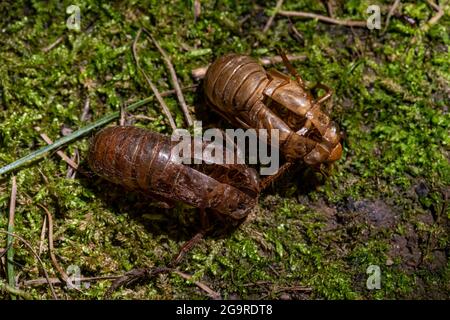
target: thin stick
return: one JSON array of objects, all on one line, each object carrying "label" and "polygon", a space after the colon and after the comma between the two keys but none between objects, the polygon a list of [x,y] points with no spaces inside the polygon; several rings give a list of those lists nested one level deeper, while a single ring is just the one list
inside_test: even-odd
[{"label": "thin stick", "polygon": [[120,109],[121,115],[120,113],[119,125],[121,126],[125,126],[126,121],[125,116],[126,118],[126,113],[123,106],[121,106]]},{"label": "thin stick", "polygon": [[432,1],[430,0],[426,0],[426,1],[434,10],[439,11],[441,10],[441,7]]},{"label": "thin stick", "polygon": [[54,253],[53,229],[53,221],[52,216],[48,209],[42,205],[38,204],[45,212],[47,216],[48,224],[48,233],[49,251],[51,260],[53,265],[60,275],[62,279],[62,280],[66,282],[66,284],[69,284],[69,278],[68,276],[58,262]]},{"label": "thin stick", "polygon": [[294,38],[301,43],[303,43],[304,39],[304,38],[300,32],[297,29],[293,23],[290,17],[288,17],[289,25],[290,28],[294,34]]},{"label": "thin stick", "polygon": [[107,290],[104,295],[105,299],[109,299],[114,291],[119,287],[129,285],[139,280],[147,279],[151,279],[160,274],[169,273],[174,270],[170,268],[164,267],[156,267],[154,268],[145,268],[133,269],[127,272],[121,276],[117,278]]},{"label": "thin stick", "polygon": [[321,21],[333,24],[346,26],[353,27],[364,27],[368,26],[366,21],[358,20],[344,20],[332,18],[325,16],[317,14],[307,12],[295,11],[283,11],[281,10],[277,13],[280,15],[290,17],[297,17],[306,18],[317,19]]},{"label": "thin stick", "polygon": [[[66,177],[70,179],[75,179],[77,171],[78,170],[76,170],[70,166],[68,166]],[[73,156],[70,158],[71,160],[72,161],[78,165],[80,160],[79,155],[78,149],[76,147],[74,150]]]},{"label": "thin stick", "polygon": [[29,294],[28,293],[0,281],[0,289],[1,291],[5,291],[9,293],[13,296],[17,296],[21,297],[26,300],[33,300],[33,297]]},{"label": "thin stick", "polygon": [[[217,292],[213,290],[208,286],[201,282],[197,281],[193,281],[195,285],[207,293],[209,297],[216,300],[219,299],[221,299],[221,295]],[[181,277],[189,281],[192,281],[192,276],[188,274],[181,272],[177,270],[172,271],[177,274]]]},{"label": "thin stick", "polygon": [[284,0],[278,0],[275,7],[274,11],[267,22],[264,28],[263,29],[263,33],[266,33],[272,24],[275,17],[278,12],[281,8]]},{"label": "thin stick", "polygon": [[38,254],[41,255],[43,250],[43,243],[45,238],[46,230],[47,218],[48,217],[44,216],[43,223],[41,231],[40,241]]},{"label": "thin stick", "polygon": [[333,5],[331,4],[331,0],[325,0],[328,13],[329,16],[333,18],[334,18],[334,14]]},{"label": "thin stick", "polygon": [[131,119],[144,120],[151,121],[155,121],[156,119],[152,117],[143,115],[131,115],[130,117]]},{"label": "thin stick", "polygon": [[188,126],[193,126],[193,121],[184,98],[182,91],[180,87],[176,73],[172,63],[169,56],[165,51],[159,44],[150,32],[146,29],[143,30],[152,41],[162,55],[171,77],[171,81],[175,91],[182,110],[185,116]]},{"label": "thin stick", "polygon": [[389,26],[390,20],[396,9],[400,3],[401,0],[395,0],[388,13],[386,20],[384,29],[382,33],[384,34]]},{"label": "thin stick", "polygon": [[193,6],[194,16],[194,21],[196,22],[199,17],[200,17],[201,13],[201,4],[200,0],[194,0]]},{"label": "thin stick", "polygon": [[0,233],[2,233],[16,238],[20,240],[32,253],[36,258],[40,264],[43,270],[44,274],[45,277],[49,285],[54,299],[58,301],[58,299],[54,290],[54,288],[49,279],[49,277],[44,265],[38,254],[36,253],[32,247],[25,239],[18,235],[17,234],[2,230],[0,230]]},{"label": "thin stick", "polygon": [[[260,63],[265,66],[266,66],[283,62],[282,57],[280,56],[275,56],[273,57],[266,57],[259,59]],[[208,69],[209,65],[208,66],[200,67],[192,70],[191,73],[193,77],[194,78],[198,80],[204,78]],[[287,56],[290,61],[305,60],[307,57],[304,55],[289,55]]]},{"label": "thin stick", "polygon": [[435,24],[441,19],[445,12],[444,13],[443,7],[446,5],[447,1],[443,1],[445,2],[440,6],[429,0],[427,0],[427,3],[437,11],[436,15],[431,18],[423,28],[425,30],[426,30],[431,26]]},{"label": "thin stick", "polygon": [[[87,93],[85,101],[80,119],[83,123],[84,122],[89,118],[90,102],[89,93]],[[67,172],[66,177],[70,179],[75,179],[77,172],[78,171],[70,166],[69,166],[67,170]],[[70,159],[78,165],[80,160],[79,155],[78,149],[76,148],[75,147],[73,156]]]},{"label": "thin stick", "polygon": [[[14,262],[13,264],[14,258],[13,237],[8,235],[7,240],[7,244],[8,248],[7,253],[7,273],[9,286],[15,288],[15,281]],[[9,211],[8,227],[7,228],[8,232],[13,233],[14,231],[14,227],[15,211],[17,191],[17,185],[16,178],[14,175],[12,178],[12,184],[10,200]],[[11,295],[11,300],[16,300],[15,295]]]},{"label": "thin stick", "polygon": [[80,119],[81,121],[85,121],[87,120],[90,108],[90,102],[89,95],[87,95],[85,102]]},{"label": "thin stick", "polygon": [[42,52],[46,53],[50,51],[60,43],[64,40],[65,36],[62,36],[60,37],[55,41],[53,43],[46,47],[41,49],[42,51]]},{"label": "thin stick", "polygon": [[287,291],[296,291],[311,292],[312,290],[312,288],[311,287],[297,286],[294,286],[290,287],[286,287],[275,290],[274,293],[279,293]]},{"label": "thin stick", "polygon": [[[58,150],[57,153],[62,159],[64,161],[70,166],[74,169],[76,170],[78,169],[78,165],[63,152],[64,151]],[[53,141],[44,133],[40,133],[41,138],[49,145],[53,144]],[[39,127],[35,127],[35,130],[39,132],[40,132],[41,129]]]},{"label": "thin stick", "polygon": [[142,69],[140,65],[139,60],[137,53],[137,42],[142,32],[142,29],[139,29],[134,41],[133,40],[132,49],[133,55],[136,65],[138,69],[143,75],[146,81],[150,87],[161,106],[163,111],[168,119],[169,123],[172,128],[172,130],[176,130],[176,125],[174,120],[170,112],[168,107],[164,101],[159,91],[143,69]]}]

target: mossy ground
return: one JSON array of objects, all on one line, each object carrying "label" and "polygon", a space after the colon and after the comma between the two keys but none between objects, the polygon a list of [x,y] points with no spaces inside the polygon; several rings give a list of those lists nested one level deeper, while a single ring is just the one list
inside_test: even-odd
[{"label": "mossy ground", "polygon": [[[298,33],[294,33],[287,18],[277,17],[266,35],[261,31],[276,1],[202,1],[202,14],[195,20],[191,1],[120,1],[109,4],[92,1],[76,1],[81,9],[81,32],[67,30],[65,9],[72,1],[18,1],[1,3],[0,44],[0,166],[5,165],[45,145],[34,128],[38,126],[53,139],[60,137],[62,128],[78,129],[86,124],[80,118],[85,100],[89,96],[91,121],[151,94],[133,63],[130,45],[140,25],[146,26],[170,55],[183,86],[195,84],[190,74],[192,69],[209,63],[216,57],[227,52],[241,52],[258,57],[276,54],[275,48],[280,45],[291,54],[305,54],[307,59],[294,65],[310,83],[321,81],[334,89],[332,116],[346,134],[344,155],[330,177],[322,181],[309,171],[299,167],[261,196],[259,206],[236,231],[219,237],[207,237],[187,257],[179,268],[221,293],[224,298],[343,299],[448,298],[450,291],[449,238],[449,212],[446,205],[450,178],[449,153],[450,19],[448,13],[425,33],[420,27],[436,13],[425,2],[403,1],[397,12],[414,19],[417,25],[410,25],[399,17],[393,17],[385,35],[380,30],[356,29],[309,20],[291,19]],[[119,274],[136,267],[165,265],[183,242],[195,233],[196,211],[179,206],[174,210],[165,210],[150,206],[146,200],[93,178],[66,179],[67,166],[55,153],[17,172],[18,189],[15,230],[38,249],[44,213],[37,204],[45,205],[55,217],[55,252],[62,266],[78,265],[84,277]],[[165,275],[146,283],[118,290],[112,298],[145,299],[206,298],[197,287],[176,275]],[[162,91],[171,89],[167,71],[157,49],[142,39],[140,47],[140,56],[146,70]],[[15,267],[19,282],[43,277],[37,261],[23,245],[15,240]],[[366,6],[378,3],[385,16],[392,1],[353,1],[336,1],[336,16],[351,19],[367,19]],[[71,299],[101,299],[111,281],[94,281],[81,291],[56,289],[60,297]],[[153,103],[135,112],[157,119],[135,124],[160,132],[171,132],[157,104]],[[0,187],[0,228],[6,228],[11,176],[3,176]],[[282,9],[308,11],[327,15],[321,1],[303,1],[286,1]],[[381,290],[366,289],[367,267],[373,264],[381,267]],[[64,148],[69,155],[77,148],[84,160],[89,141],[85,137]],[[20,287],[37,298],[51,298],[49,287]],[[175,97],[166,100],[180,127],[185,124]],[[51,276],[56,276],[44,240],[43,261]],[[200,100],[198,92],[185,92],[188,103],[193,106]],[[62,41],[48,52],[41,51],[60,37]],[[296,291],[297,286],[309,287],[312,291]],[[0,247],[6,248],[6,239],[1,236]],[[211,123],[219,118],[211,114]]]}]

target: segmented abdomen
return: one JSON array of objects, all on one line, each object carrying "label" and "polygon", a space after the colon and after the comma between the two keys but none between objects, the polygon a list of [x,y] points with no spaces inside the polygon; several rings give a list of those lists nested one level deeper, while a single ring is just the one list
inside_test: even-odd
[{"label": "segmented abdomen", "polygon": [[155,176],[160,174],[166,166],[170,158],[171,148],[170,138],[160,134],[130,126],[131,127],[108,127],[99,132],[94,138],[91,145],[88,161],[91,169],[99,175],[112,182],[124,185],[132,189],[139,189],[143,191],[151,191],[154,184],[151,180],[155,180]]},{"label": "segmented abdomen", "polygon": [[267,77],[266,72],[257,61],[248,56],[233,54],[229,54],[219,58],[209,67],[205,77],[205,92],[210,102],[216,107],[225,112],[230,108],[234,109],[227,112],[236,111],[248,110],[252,108],[256,101],[261,100],[263,96],[262,92],[269,81]]},{"label": "segmented abdomen", "polygon": [[[125,127],[120,126],[105,128],[94,137],[90,147],[88,159],[89,165],[95,173],[114,183],[123,185],[131,189],[138,190],[152,196],[168,200],[180,201],[199,208],[208,208],[223,215],[230,216],[234,219],[240,219],[246,216],[256,203],[258,187],[258,182],[251,169],[240,165],[229,165],[211,164],[212,168],[208,169],[206,164],[200,165],[198,170],[174,160],[174,148],[177,143],[167,136],[136,127]],[[221,174],[217,177],[217,169]],[[235,180],[229,181],[233,176]]]}]

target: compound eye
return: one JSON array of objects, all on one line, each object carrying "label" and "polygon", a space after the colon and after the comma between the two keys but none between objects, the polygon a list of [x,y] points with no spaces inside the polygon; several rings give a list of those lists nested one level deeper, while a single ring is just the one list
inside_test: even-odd
[{"label": "compound eye", "polygon": [[338,125],[333,121],[331,121],[328,128],[325,133],[323,137],[324,139],[325,140],[334,144],[339,142],[341,138],[340,135],[340,133]]}]

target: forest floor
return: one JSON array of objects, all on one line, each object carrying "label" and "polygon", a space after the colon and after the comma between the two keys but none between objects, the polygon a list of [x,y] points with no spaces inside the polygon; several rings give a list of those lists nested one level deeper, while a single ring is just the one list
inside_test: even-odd
[{"label": "forest floor", "polygon": [[[198,280],[227,299],[448,299],[450,292],[450,229],[448,204],[450,175],[449,154],[450,50],[449,1],[440,1],[446,13],[431,26],[426,23],[438,13],[425,1],[401,1],[384,33],[386,17],[393,1],[331,1],[334,17],[366,21],[368,5],[379,4],[382,13],[381,30],[337,25],[314,20],[277,15],[267,32],[262,31],[275,6],[275,1],[201,1],[201,12],[194,13],[194,1],[118,1],[114,4],[102,4],[92,0],[80,1],[81,31],[69,30],[66,25],[68,1],[2,1],[0,28],[0,167],[46,145],[35,126],[54,140],[126,105],[152,95],[133,60],[131,45],[139,27],[146,27],[169,54],[182,87],[200,84],[197,90],[185,91],[185,97],[195,117],[204,121],[204,125],[227,127],[226,123],[202,106],[201,83],[192,77],[191,70],[206,65],[222,54],[236,52],[259,57],[275,56],[279,46],[291,55],[305,55],[305,60],[292,62],[309,85],[321,81],[334,89],[334,96],[327,108],[345,134],[344,153],[329,177],[325,178],[300,165],[262,194],[257,207],[238,229],[219,236],[208,236],[185,257],[178,270],[193,277],[191,282],[174,273],[161,275],[154,279],[119,289],[112,294],[113,299],[205,299],[209,296],[192,282]],[[196,210],[180,205],[171,210],[154,207],[144,197],[129,193],[96,177],[67,177],[68,167],[55,152],[14,172],[17,182],[14,232],[26,240],[39,255],[51,279],[61,275],[51,262],[47,236],[41,237],[45,215],[44,206],[53,215],[54,253],[62,268],[70,273],[79,269],[81,277],[116,276],[134,268],[166,265],[184,242],[195,234],[199,222]],[[13,264],[18,288],[36,298],[51,299],[52,295],[41,266],[27,247],[15,238]],[[138,45],[141,63],[161,92],[172,89],[168,71],[158,50],[142,37]],[[81,290],[69,290],[55,284],[56,295],[63,299],[101,299],[112,280],[97,279],[82,284]],[[171,130],[158,103],[152,102],[132,112],[154,118],[135,121],[134,125],[169,134]],[[7,229],[12,175],[0,176],[0,230]],[[327,7],[320,1],[284,1],[283,10],[311,12],[328,16]],[[92,133],[62,148],[71,157],[78,150],[83,167]],[[6,234],[0,234],[0,284],[6,282]],[[165,99],[180,128],[186,125],[175,95]],[[379,289],[369,290],[367,284],[371,264],[379,267],[381,281]],[[90,105],[87,117],[81,118],[87,99]],[[0,290],[0,298],[8,299],[10,293]],[[285,72],[284,65],[273,66]]]}]

